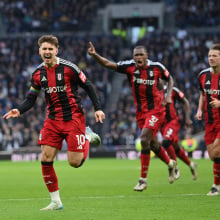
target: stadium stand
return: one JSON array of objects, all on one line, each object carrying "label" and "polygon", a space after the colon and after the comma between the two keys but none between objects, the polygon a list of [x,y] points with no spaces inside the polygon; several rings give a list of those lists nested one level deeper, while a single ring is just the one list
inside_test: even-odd
[{"label": "stadium stand", "polygon": [[[2,115],[11,108],[16,107],[23,99],[27,90],[31,72],[39,63],[37,40],[41,33],[51,30],[59,36],[61,49],[59,55],[76,63],[90,78],[94,82],[107,116],[106,121],[102,127],[94,122],[91,102],[82,90],[81,94],[87,117],[87,124],[102,135],[103,144],[107,149],[112,149],[118,146],[132,146],[139,133],[135,119],[135,111],[132,94],[126,78],[112,72],[101,67],[87,55],[88,41],[92,41],[95,45],[98,52],[104,56],[116,61],[132,56],[131,52],[134,45],[129,40],[125,40],[108,33],[92,33],[91,18],[96,17],[96,12],[110,3],[127,3],[135,1],[94,0],[90,1],[77,1],[73,0],[61,1],[43,0],[34,1],[35,5],[29,0],[13,0],[9,2],[5,0],[0,0],[0,24],[2,32],[0,36],[0,111]],[[207,65],[207,50],[212,43],[219,41],[220,32],[217,30],[213,32],[206,28],[207,26],[215,28],[220,22],[220,2],[216,0],[205,1],[171,0],[165,0],[167,11],[172,10],[175,22],[175,30],[169,32],[165,29],[161,31],[147,32],[143,38],[138,40],[135,44],[143,44],[147,46],[150,60],[158,60],[166,66],[174,77],[176,85],[183,91],[190,102],[192,107],[193,135],[203,129],[203,122],[195,121],[194,117],[197,106],[199,94],[197,75],[201,69]],[[15,149],[27,146],[35,146],[45,115],[45,105],[41,105],[43,97],[41,95],[36,102],[41,103],[20,118],[7,121],[1,119],[0,128],[0,150],[11,151]],[[180,138],[184,138],[184,113],[181,107],[177,105],[180,118],[181,126]],[[191,27],[205,27],[197,32]]]}]

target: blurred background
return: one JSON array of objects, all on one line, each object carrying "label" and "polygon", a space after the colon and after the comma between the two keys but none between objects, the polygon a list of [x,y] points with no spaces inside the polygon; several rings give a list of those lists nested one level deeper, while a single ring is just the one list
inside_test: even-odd
[{"label": "blurred background", "polygon": [[[54,34],[59,38],[60,48],[58,56],[70,60],[80,67],[94,84],[101,101],[103,109],[106,114],[106,119],[103,125],[95,123],[93,106],[85,91],[80,91],[86,113],[86,123],[102,137],[102,145],[99,149],[91,148],[92,153],[107,152],[109,156],[113,152],[135,149],[135,142],[140,134],[135,117],[135,108],[131,89],[125,76],[103,68],[87,55],[88,42],[92,41],[96,48],[97,52],[114,61],[118,61],[132,57],[132,50],[135,45],[144,45],[148,48],[149,59],[160,62],[165,65],[172,75],[175,81],[175,86],[179,88],[190,102],[192,111],[191,118],[193,122],[192,135],[198,141],[198,148],[204,151],[205,147],[203,137],[204,126],[203,121],[196,121],[194,117],[197,109],[199,94],[199,86],[197,77],[200,71],[208,66],[207,52],[210,46],[214,43],[220,42],[220,0],[157,0],[153,1],[147,0],[69,0],[0,0],[0,110],[2,115],[12,108],[16,108],[24,99],[29,87],[29,83],[32,72],[41,62],[38,52],[37,38],[43,34]],[[36,150],[38,136],[45,117],[46,106],[44,102],[44,95],[42,92],[37,100],[36,106],[17,119],[4,120],[0,116],[0,148],[1,154],[11,155],[16,152],[29,152]],[[184,113],[182,104],[177,104],[181,125],[180,140],[186,139],[186,129],[184,125]],[[63,150],[67,149],[64,142]]]}]

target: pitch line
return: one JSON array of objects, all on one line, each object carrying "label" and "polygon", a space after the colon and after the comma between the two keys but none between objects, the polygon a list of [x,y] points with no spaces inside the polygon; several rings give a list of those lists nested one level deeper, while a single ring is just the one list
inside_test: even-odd
[{"label": "pitch line", "polygon": [[[145,194],[146,197],[138,195],[124,195],[106,196],[77,196],[73,198],[80,199],[115,199],[138,198],[151,198],[156,197],[161,198],[166,197],[185,197],[200,196],[204,196],[207,194],[177,194],[169,195],[171,194],[163,195],[149,195]],[[50,198],[48,197],[44,197],[40,198],[4,198],[6,199],[2,198],[1,197],[0,202],[7,201],[26,201],[41,200],[45,200]],[[140,192],[136,192],[134,193],[138,193]],[[65,198],[64,196],[63,198]]]}]

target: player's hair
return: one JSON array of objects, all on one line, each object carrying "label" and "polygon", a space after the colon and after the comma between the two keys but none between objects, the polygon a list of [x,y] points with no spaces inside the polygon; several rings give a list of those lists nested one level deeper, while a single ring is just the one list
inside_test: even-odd
[{"label": "player's hair", "polygon": [[52,35],[45,35],[41,36],[38,40],[38,43],[39,47],[43,44],[41,43],[47,42],[53,45],[57,48],[59,48],[59,43],[57,37],[56,37]]},{"label": "player's hair", "polygon": [[220,52],[220,43],[215,43],[217,44],[213,44],[210,49],[215,50],[219,50]]},{"label": "player's hair", "polygon": [[137,49],[144,49],[144,50],[147,54],[147,50],[145,46],[139,45],[137,46],[136,47],[135,45],[134,50]]}]

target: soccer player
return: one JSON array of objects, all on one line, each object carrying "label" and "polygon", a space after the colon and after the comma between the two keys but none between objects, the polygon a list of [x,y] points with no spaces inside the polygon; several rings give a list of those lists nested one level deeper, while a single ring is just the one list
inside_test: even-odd
[{"label": "soccer player", "polygon": [[176,178],[174,176],[175,172],[176,161],[170,159],[164,148],[159,146],[156,135],[163,122],[165,114],[165,110],[162,104],[160,92],[157,86],[158,85],[159,78],[168,82],[168,90],[166,98],[167,103],[171,103],[171,95],[173,83],[173,80],[167,69],[159,62],[153,62],[148,59],[148,54],[146,48],[143,46],[136,46],[133,51],[133,59],[129,60],[121,61],[117,63],[111,61],[103,57],[97,53],[92,43],[90,41],[90,47],[88,48],[88,52],[98,63],[107,68],[127,75],[132,88],[134,100],[136,108],[136,117],[138,125],[141,130],[141,137],[140,135],[142,149],[140,158],[141,162],[141,174],[137,184],[134,188],[135,191],[142,191],[146,189],[147,185],[147,175],[150,162],[150,150],[153,149],[157,156],[167,164],[170,169],[168,180],[172,184]]},{"label": "soccer player", "polygon": [[197,112],[195,117],[199,120],[201,120],[204,112],[205,128],[205,135],[204,137],[210,159],[214,162],[213,165],[214,183],[211,188],[207,195],[210,196],[215,196],[220,194],[220,44],[213,44],[208,53],[208,60],[210,67],[201,71],[199,75],[200,91],[200,95],[198,107]]},{"label": "soccer player", "polygon": [[[177,113],[175,106],[175,105],[177,101],[183,104],[184,105],[185,115],[185,125],[189,128],[191,127],[192,123],[191,119],[190,118],[190,111],[191,113],[189,102],[187,98],[185,97],[184,93],[179,90],[178,88],[174,87],[173,86],[172,95],[172,103],[165,103],[166,111],[165,121],[162,127],[161,131],[163,138],[162,145],[165,149],[170,157],[171,158],[176,161],[176,156],[178,156],[185,164],[189,166],[190,170],[191,171],[193,180],[196,180],[198,176],[197,173],[197,166],[198,165],[193,162],[191,162],[189,158],[186,154],[183,148],[180,147],[179,142],[178,134],[180,127],[179,119]],[[178,168],[179,167],[176,167],[175,172],[175,177],[177,180],[180,176],[180,172]],[[165,86],[162,90],[162,95],[166,94],[166,89]]]},{"label": "soccer player", "polygon": [[[59,44],[57,37],[50,35],[44,35],[38,39],[39,53],[43,61],[34,71],[32,76],[30,89],[23,103],[16,109],[11,110],[3,116],[5,119],[17,117],[30,109],[34,104],[41,89],[45,92],[45,98],[47,105],[47,117],[39,136],[38,143],[41,147],[42,154],[41,159],[42,175],[51,197],[51,203],[40,210],[59,210],[64,208],[59,194],[58,179],[53,166],[53,162],[58,152],[62,147],[62,143],[65,138],[68,148],[68,161],[71,166],[76,168],[81,167],[87,157],[89,149],[89,142],[85,137],[85,119],[83,107],[78,92],[78,86],[83,87],[91,99],[94,105],[96,122],[104,123],[103,122],[105,115],[101,109],[100,103],[92,84],[83,72],[74,64],[57,56],[58,52]],[[87,136],[93,139],[91,129],[87,128]]]}]

